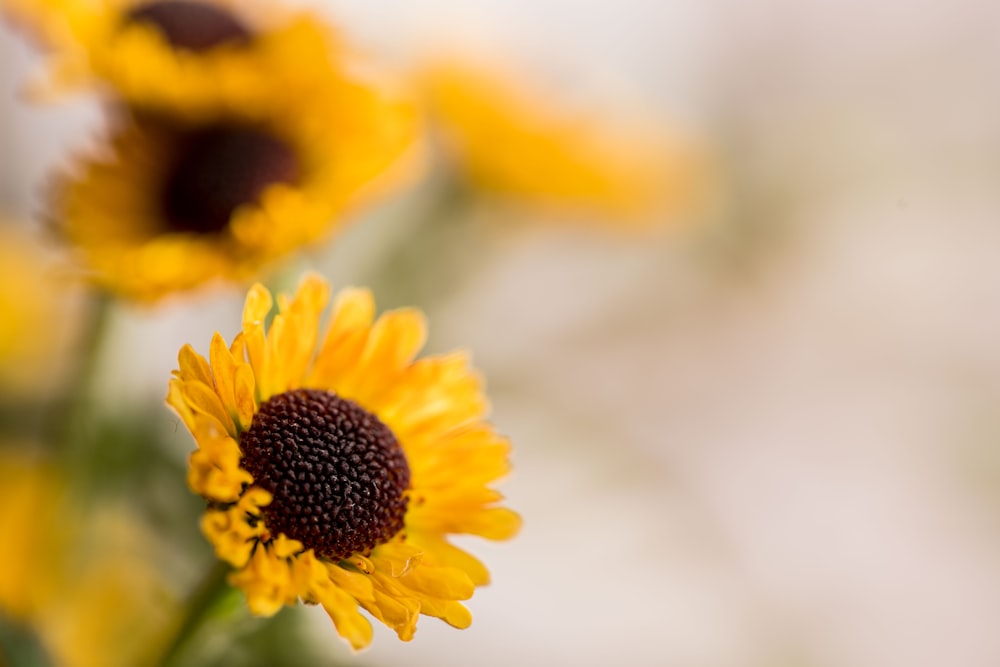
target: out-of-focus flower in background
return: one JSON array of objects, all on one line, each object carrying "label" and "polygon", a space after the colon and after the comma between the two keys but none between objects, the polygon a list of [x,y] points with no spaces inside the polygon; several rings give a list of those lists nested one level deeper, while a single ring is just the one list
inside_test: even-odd
[{"label": "out-of-focus flower in background", "polygon": [[[0,485],[4,490],[4,502],[0,507],[0,529],[7,545],[0,553],[0,650],[5,665],[50,664],[66,667],[123,667],[138,664],[169,626],[175,603],[152,560],[154,541],[134,518],[117,508],[81,507],[65,471],[31,451],[38,449],[21,443],[4,442],[0,455]],[[31,656],[47,656],[41,662]]]},{"label": "out-of-focus flower in background", "polygon": [[77,57],[98,89],[111,95],[111,136],[106,145],[94,148],[59,178],[48,213],[99,285],[127,298],[150,301],[218,279],[249,279],[266,265],[300,247],[326,237],[362,201],[395,185],[414,164],[402,160],[416,133],[414,108],[381,86],[353,71],[353,60],[319,24],[304,15],[276,30],[257,30],[228,4],[165,1],[138,4],[61,2],[28,9],[15,3],[11,10],[29,22],[62,24],[75,40],[51,40],[66,58]]},{"label": "out-of-focus flower in background", "polygon": [[197,119],[235,108],[245,113],[316,94],[348,53],[330,27],[309,13],[293,12],[277,3],[220,0],[6,0],[1,4],[12,18],[29,30],[48,51],[48,68],[45,89],[55,93],[92,88],[125,99],[128,103]]},{"label": "out-of-focus flower in background", "polygon": [[258,284],[248,293],[241,330],[230,349],[216,333],[207,360],[185,345],[167,398],[194,436],[199,448],[190,458],[189,485],[210,502],[201,526],[219,557],[234,568],[230,580],[245,591],[251,611],[268,616],[300,600],[324,606],[342,636],[357,650],[370,644],[373,628],[358,610],[359,605],[405,640],[412,639],[419,614],[438,617],[461,629],[473,620],[462,603],[490,579],[484,564],[446,539],[452,534],[471,534],[498,541],[512,537],[520,527],[519,515],[498,504],[503,496],[489,486],[507,474],[509,445],[484,419],[488,406],[478,377],[463,353],[414,359],[425,339],[423,316],[413,309],[394,310],[374,320],[374,300],[368,290],[346,289],[337,296],[327,332],[321,338],[318,324],[329,297],[329,286],[316,275],[305,277],[294,297],[279,296],[280,310],[267,330],[264,323],[273,305],[271,294]]},{"label": "out-of-focus flower in background", "polygon": [[64,174],[54,190],[50,213],[62,235],[77,249],[95,281],[115,293],[141,300],[154,300],[173,292],[191,289],[215,279],[245,279],[293,250],[328,236],[357,201],[370,193],[373,182],[407,146],[411,135],[403,129],[396,111],[412,119],[404,110],[387,107],[369,90],[345,83],[337,105],[313,104],[298,106],[289,100],[282,113],[261,117],[259,108],[214,118],[209,124],[187,125],[162,115],[125,116],[105,151],[98,151]]},{"label": "out-of-focus flower in background", "polygon": [[422,109],[430,166],[393,233],[384,238],[375,269],[364,278],[391,306],[415,303],[428,310],[444,304],[493,261],[500,249],[554,224],[568,235],[604,233],[610,241],[628,243],[666,233],[689,234],[712,216],[723,183],[708,141],[639,102],[598,104],[540,86],[544,77],[519,74],[519,67],[497,56],[483,56],[473,47],[437,48],[414,58],[414,63],[404,67]]},{"label": "out-of-focus flower in background", "polygon": [[485,194],[557,211],[588,213],[620,224],[662,222],[666,216],[689,212],[704,194],[708,176],[706,155],[700,154],[692,142],[668,136],[663,127],[624,122],[624,118],[600,118],[560,103],[540,89],[532,91],[532,83],[497,65],[488,65],[467,54],[435,59],[417,74],[416,81],[434,132],[450,164],[462,179]]},{"label": "out-of-focus flower in background", "polygon": [[65,290],[69,280],[58,268],[54,257],[43,248],[39,240],[12,222],[0,220],[0,333],[0,394],[12,398],[42,392],[57,386],[63,374],[63,366],[66,361],[67,345],[76,327],[75,314]]}]

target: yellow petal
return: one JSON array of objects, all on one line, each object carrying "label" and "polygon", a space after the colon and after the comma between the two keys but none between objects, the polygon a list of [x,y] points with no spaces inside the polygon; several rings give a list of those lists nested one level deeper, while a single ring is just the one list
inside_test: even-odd
[{"label": "yellow petal", "polygon": [[313,366],[308,382],[312,385],[339,391],[339,379],[356,364],[365,347],[374,314],[375,304],[371,293],[368,289],[347,288],[340,291],[335,299],[328,329]]},{"label": "yellow petal", "polygon": [[266,354],[266,340],[263,328],[258,326],[252,329],[244,329],[242,339],[246,357],[255,375],[255,383],[256,397],[259,401],[266,400],[270,396],[262,393],[262,387],[266,384],[262,378],[267,378],[267,369],[269,365]]},{"label": "yellow petal", "polygon": [[482,510],[464,519],[460,524],[461,532],[478,535],[487,539],[496,540],[506,540],[512,538],[519,532],[522,522],[519,514],[507,508],[496,507]]},{"label": "yellow petal", "polygon": [[183,381],[176,379],[170,379],[168,386],[168,393],[166,403],[174,409],[190,431],[194,434],[195,430],[195,424],[194,415],[186,399],[183,388]]},{"label": "yellow petal", "polygon": [[461,483],[463,487],[481,487],[506,475],[510,467],[508,457],[511,448],[506,441],[494,436],[491,441],[483,438],[481,442],[464,445],[455,443],[453,439],[445,437],[434,440],[408,442],[408,450],[411,454],[410,465],[415,487],[423,489],[447,490],[455,486],[455,470],[461,470]]},{"label": "yellow petal", "polygon": [[376,569],[374,564],[367,558],[359,553],[355,553],[346,560],[362,572],[366,574],[372,574]]},{"label": "yellow petal", "polygon": [[190,344],[185,344],[180,351],[178,357],[180,377],[185,380],[197,380],[213,387],[213,381],[210,368],[207,361],[200,355],[196,352]]},{"label": "yellow petal", "polygon": [[441,566],[454,567],[465,571],[476,586],[487,585],[490,581],[490,575],[488,569],[477,559],[463,550],[450,544],[441,536],[414,529],[408,529],[408,540],[424,549],[425,554],[424,558],[426,563]]},{"label": "yellow petal", "polygon": [[398,588],[390,586],[376,574],[376,583],[374,593],[374,606],[377,610],[381,620],[397,633],[398,637],[403,641],[410,641],[414,635],[416,623],[419,615],[420,603],[416,598],[403,596]]},{"label": "yellow petal", "polygon": [[488,405],[482,394],[480,381],[477,374],[469,367],[467,355],[460,353],[422,359],[413,363],[399,379],[391,394],[385,397],[383,410],[379,414],[401,441],[428,435],[434,437],[458,428],[467,428],[486,413]]},{"label": "yellow petal", "polygon": [[475,590],[475,586],[468,574],[458,568],[429,566],[422,564],[401,578],[399,582],[420,594],[445,600],[463,600],[471,598]]},{"label": "yellow petal", "polygon": [[442,600],[430,598],[421,598],[421,613],[442,619],[450,625],[458,629],[466,629],[472,624],[472,616],[468,609],[461,603],[453,600]]},{"label": "yellow petal", "polygon": [[215,385],[223,406],[227,414],[232,415],[236,413],[236,406],[234,385],[236,369],[236,363],[229,348],[220,334],[217,332],[213,335],[210,347],[210,359],[213,377],[215,381]]},{"label": "yellow petal", "polygon": [[329,299],[330,287],[326,280],[316,273],[307,273],[302,279],[294,297],[294,301],[297,307],[318,317]]},{"label": "yellow petal", "polygon": [[370,600],[374,599],[373,585],[369,577],[363,573],[349,571],[344,569],[338,565],[330,563],[324,563],[328,576],[333,583],[338,586],[356,599],[363,599]]},{"label": "yellow petal", "polygon": [[273,300],[269,291],[262,284],[258,283],[252,286],[247,295],[243,313],[243,323],[244,329],[254,325],[262,326],[266,318],[273,306]]},{"label": "yellow petal", "polygon": [[285,320],[286,324],[278,339],[274,343],[274,358],[281,360],[283,376],[281,386],[283,390],[302,385],[315,351],[320,318],[324,307],[329,298],[329,287],[325,281],[316,274],[308,274],[302,281],[293,299],[287,302],[282,308],[281,318]]},{"label": "yellow petal", "polygon": [[225,409],[217,393],[207,385],[198,381],[184,382],[183,391],[188,405],[195,411],[212,418],[220,425],[221,429],[233,436],[237,434],[231,417]]},{"label": "yellow petal", "polygon": [[520,516],[516,513],[501,507],[464,506],[459,505],[440,507],[432,506],[428,502],[428,507],[422,508],[420,512],[407,520],[410,525],[423,532],[437,534],[458,534],[477,535],[491,540],[500,541],[512,538],[519,532],[521,524]]},{"label": "yellow petal", "polygon": [[338,380],[339,391],[345,395],[377,408],[375,400],[386,386],[392,387],[398,376],[413,359],[426,341],[426,323],[422,313],[414,309],[402,309],[383,314],[372,327],[360,358],[353,368]]},{"label": "yellow petal", "polygon": [[393,577],[401,577],[418,565],[423,555],[422,550],[414,545],[403,542],[391,542],[378,546],[373,551],[371,559],[376,569],[387,572]]},{"label": "yellow petal", "polygon": [[[262,370],[257,371],[257,380],[260,387],[259,394],[260,399],[264,400],[287,389],[286,376],[284,372],[283,357],[279,355],[282,350],[287,350],[288,346],[284,341],[286,334],[286,319],[284,315],[280,314],[274,317],[266,338],[263,365]],[[294,333],[288,335],[294,337]]]},{"label": "yellow petal", "polygon": [[317,593],[317,599],[332,620],[339,635],[346,640],[354,651],[363,649],[371,643],[373,631],[371,625],[358,610],[358,604],[356,600],[345,592],[334,586],[321,588]]},{"label": "yellow petal", "polygon": [[255,384],[252,369],[246,364],[239,364],[234,378],[234,401],[238,418],[240,429],[245,430],[250,428],[253,417],[256,412],[255,391]]}]

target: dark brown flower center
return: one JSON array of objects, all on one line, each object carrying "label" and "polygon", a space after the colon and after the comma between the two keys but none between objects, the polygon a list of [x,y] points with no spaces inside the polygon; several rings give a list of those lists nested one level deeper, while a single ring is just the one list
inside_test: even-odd
[{"label": "dark brown flower center", "polygon": [[241,205],[255,203],[268,186],[279,183],[295,183],[299,178],[300,166],[296,155],[286,143],[264,132],[249,128],[217,126],[180,134],[175,158],[169,169],[162,193],[163,212],[171,232],[215,233],[225,230],[234,211]]},{"label": "dark brown flower center", "polygon": [[388,540],[402,529],[407,505],[406,491],[409,485],[410,473],[405,455],[392,432],[379,419],[356,404],[327,391],[307,389],[297,389],[273,396],[261,405],[248,430],[241,434],[242,466],[253,476],[255,485],[264,488],[274,496],[272,503],[263,509],[266,527],[274,534],[282,533],[330,560],[344,559],[355,552],[368,553],[373,547]]},{"label": "dark brown flower center", "polygon": [[224,43],[247,43],[252,37],[252,33],[243,23],[227,11],[211,4],[189,0],[161,0],[138,5],[127,12],[125,16],[126,23],[143,23],[155,26],[175,49],[197,52],[205,51]]}]

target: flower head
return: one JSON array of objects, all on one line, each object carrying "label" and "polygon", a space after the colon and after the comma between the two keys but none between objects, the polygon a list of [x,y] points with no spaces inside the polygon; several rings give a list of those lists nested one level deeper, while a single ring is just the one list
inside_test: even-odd
[{"label": "flower head", "polygon": [[694,152],[675,141],[665,142],[661,133],[609,127],[608,123],[582,118],[538,95],[534,95],[519,81],[495,68],[446,59],[426,68],[418,78],[428,113],[444,147],[460,171],[476,189],[502,197],[560,209],[593,211],[618,220],[641,221],[653,214],[675,211],[690,203],[699,178]]},{"label": "flower head", "polygon": [[311,16],[220,0],[0,0],[11,14],[40,33],[60,64],[57,78],[89,83],[108,94],[113,117],[107,143],[80,157],[56,179],[49,216],[74,248],[96,283],[127,298],[150,301],[215,280],[245,280],[287,253],[323,238],[360,202],[405,179],[413,163],[402,159],[416,134],[414,106],[374,81],[323,24]]},{"label": "flower head", "polygon": [[248,292],[241,331],[230,346],[216,333],[207,360],[185,345],[167,399],[193,434],[199,448],[190,456],[189,485],[209,502],[201,525],[219,557],[233,566],[231,582],[245,590],[251,611],[266,616],[298,601],[322,604],[342,636],[357,650],[369,644],[372,631],[359,606],[409,641],[419,614],[434,616],[462,629],[472,618],[462,602],[490,577],[479,560],[448,542],[448,534],[472,534],[496,540],[511,538],[521,525],[517,514],[498,505],[503,496],[489,486],[507,473],[509,445],[483,420],[487,407],[479,382],[463,353],[413,360],[425,340],[422,315],[412,310],[390,311],[373,321],[374,305],[369,291],[348,288],[337,295],[326,332],[321,337],[318,325],[330,292],[324,280],[309,275],[293,297],[279,296],[280,311],[267,329],[264,323],[272,306],[271,294],[258,284]]},{"label": "flower head", "polygon": [[54,62],[47,87],[56,92],[88,85],[102,87],[132,106],[199,119],[228,110],[259,110],[285,106],[303,97],[312,99],[337,75],[348,54],[326,26],[309,14],[288,12],[276,6],[230,0],[0,0],[10,15],[32,30],[49,50]]},{"label": "flower head", "polygon": [[375,91],[344,79],[335,85],[340,101],[335,107],[318,98],[261,113],[260,109],[235,110],[196,122],[162,114],[126,113],[113,131],[108,150],[82,158],[56,182],[49,213],[99,285],[129,298],[150,301],[218,279],[243,280],[295,249],[325,238],[357,203],[389,183],[385,173],[406,147],[412,134],[410,112],[380,97]]},{"label": "flower head", "polygon": [[[11,545],[0,551],[0,622],[14,625],[36,639],[53,663],[67,667],[123,667],[142,663],[151,644],[161,641],[161,632],[175,603],[150,563],[149,536],[140,531],[133,518],[119,510],[103,507],[84,516],[68,489],[68,480],[53,463],[26,454],[23,443],[16,443],[19,454],[10,451],[16,444],[5,442],[0,453],[0,486],[4,491],[4,503],[0,504],[0,529]],[[0,663],[8,665],[5,647],[0,644]]]}]

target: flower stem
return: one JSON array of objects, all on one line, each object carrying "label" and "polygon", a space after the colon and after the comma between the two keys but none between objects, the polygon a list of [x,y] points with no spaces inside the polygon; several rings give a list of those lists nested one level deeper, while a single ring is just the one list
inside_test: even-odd
[{"label": "flower stem", "polygon": [[381,307],[389,308],[416,305],[427,311],[433,302],[447,300],[463,283],[463,260],[468,260],[471,213],[474,207],[474,196],[467,185],[452,174],[440,174],[427,201],[412,221],[394,238],[390,240],[362,283],[370,286],[378,296]]},{"label": "flower stem", "polygon": [[231,590],[227,582],[227,577],[231,569],[228,564],[218,560],[213,568],[208,571],[190,597],[184,609],[174,632],[158,660],[152,663],[158,667],[167,667],[175,661],[191,638],[197,633],[219,600]]},{"label": "flower stem", "polygon": [[100,366],[101,352],[113,309],[113,298],[100,291],[90,300],[89,317],[85,324],[78,345],[77,363],[67,384],[68,388],[61,403],[56,408],[57,414],[51,425],[57,429],[55,436],[56,443],[65,455],[74,453],[87,442],[90,434],[88,415],[92,407],[94,378]]}]

